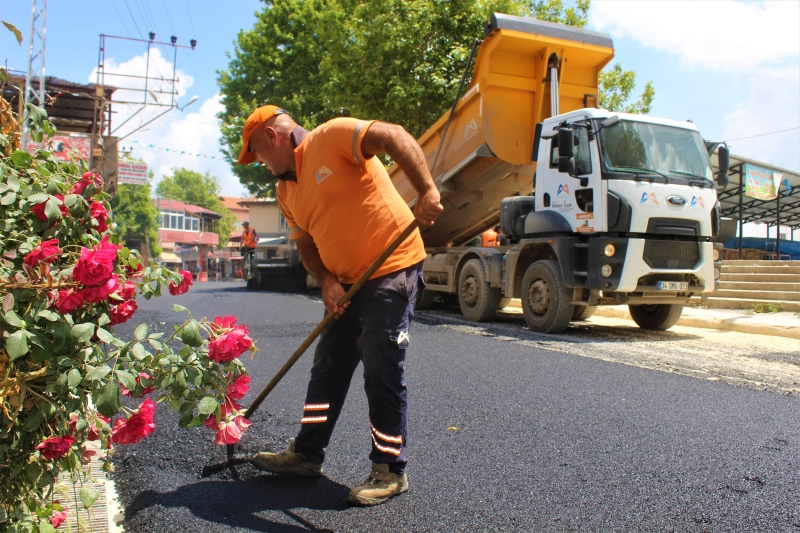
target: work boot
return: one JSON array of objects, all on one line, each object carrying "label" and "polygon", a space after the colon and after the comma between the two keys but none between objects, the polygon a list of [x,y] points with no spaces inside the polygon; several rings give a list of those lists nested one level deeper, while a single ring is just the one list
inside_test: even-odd
[{"label": "work boot", "polygon": [[292,474],[306,476],[318,476],[322,475],[322,463],[312,463],[302,454],[295,452],[295,440],[291,438],[289,447],[285,450],[278,453],[261,452],[254,455],[251,461],[255,466],[261,470],[282,474]]},{"label": "work boot", "polygon": [[401,474],[390,472],[388,464],[372,462],[372,470],[368,478],[361,484],[353,488],[348,495],[348,502],[354,505],[367,506],[382,504],[392,497],[396,495],[407,491],[409,489],[406,473]]}]

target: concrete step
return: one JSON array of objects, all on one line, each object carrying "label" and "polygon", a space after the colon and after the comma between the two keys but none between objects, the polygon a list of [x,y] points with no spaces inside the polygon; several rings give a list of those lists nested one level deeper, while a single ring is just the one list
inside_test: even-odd
[{"label": "concrete step", "polygon": [[800,279],[795,283],[766,280],[762,282],[744,281],[730,281],[721,279],[720,284],[720,289],[746,291],[771,291],[794,292],[800,292]]},{"label": "concrete step", "polygon": [[750,299],[764,301],[796,301],[800,302],[800,293],[796,292],[771,291],[761,290],[732,290],[718,289],[709,296],[724,298],[731,298]]},{"label": "concrete step", "polygon": [[[753,299],[725,298],[710,296],[707,301],[706,305],[710,308],[726,309],[752,309],[754,304],[761,304],[768,303],[773,305],[780,304],[783,306],[783,311],[792,312],[800,312],[800,302],[796,301],[784,301],[776,302],[774,301],[766,302],[762,299]],[[698,297],[690,300],[689,305],[699,305],[701,301]]]},{"label": "concrete step", "polygon": [[784,261],[762,260],[751,260],[725,260],[722,262],[723,266],[728,265],[734,266],[749,265],[779,266],[800,266],[800,261],[790,261],[782,260]]},{"label": "concrete step", "polygon": [[800,265],[771,265],[751,264],[731,265],[723,262],[721,272],[726,273],[747,273],[770,274],[793,274],[800,275]]},{"label": "concrete step", "polygon": [[722,272],[720,276],[720,281],[762,283],[769,283],[773,282],[778,283],[800,283],[800,275],[794,274],[768,274],[746,273],[728,273]]}]

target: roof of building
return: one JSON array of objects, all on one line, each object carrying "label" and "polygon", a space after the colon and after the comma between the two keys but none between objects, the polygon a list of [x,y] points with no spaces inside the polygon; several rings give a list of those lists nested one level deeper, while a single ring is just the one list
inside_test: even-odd
[{"label": "roof of building", "polygon": [[240,202],[254,200],[251,198],[245,198],[229,196],[220,196],[221,201],[226,208],[232,211],[236,211],[245,212],[250,211],[246,205],[242,205]]},{"label": "roof of building", "polygon": [[206,218],[217,219],[223,217],[219,213],[194,205],[175,200],[167,199],[152,199],[153,203],[161,210],[174,211],[183,211]]},{"label": "roof of building", "polygon": [[255,204],[268,204],[277,205],[276,199],[272,198],[249,198],[245,199],[241,199],[239,202],[240,205],[248,207]]}]

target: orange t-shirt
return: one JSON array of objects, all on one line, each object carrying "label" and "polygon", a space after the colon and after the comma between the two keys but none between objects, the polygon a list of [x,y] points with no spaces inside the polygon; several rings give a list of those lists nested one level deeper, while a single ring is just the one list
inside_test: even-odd
[{"label": "orange t-shirt", "polygon": [[[277,197],[280,208],[289,226],[290,236],[293,240],[309,233],[313,238],[324,266],[343,283],[353,284],[414,218],[413,214],[394,187],[381,161],[376,156],[365,160],[360,144],[373,121],[364,121],[353,118],[336,118],[310,131],[295,152],[297,182],[281,180],[277,188]],[[427,257],[419,231],[415,230],[395,251],[374,274],[372,278],[388,274],[416,264]]]}]

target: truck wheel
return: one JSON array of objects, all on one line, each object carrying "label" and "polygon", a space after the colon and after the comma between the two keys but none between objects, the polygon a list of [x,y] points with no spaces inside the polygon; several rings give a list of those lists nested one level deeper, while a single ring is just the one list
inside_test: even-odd
[{"label": "truck wheel", "polygon": [[487,321],[492,319],[496,314],[498,302],[501,297],[499,288],[491,288],[486,279],[482,262],[478,259],[470,259],[462,268],[459,278],[459,289],[458,293],[459,303],[462,313],[470,321]]},{"label": "truck wheel", "polygon": [[629,305],[629,310],[632,318],[642,329],[662,331],[668,329],[677,323],[682,313],[683,305],[679,304],[654,304],[652,305],[639,305],[637,306]]},{"label": "truck wheel", "polygon": [[295,284],[297,289],[303,291],[307,290],[308,286],[307,285],[307,271],[301,267],[294,270],[294,276]]},{"label": "truck wheel", "polygon": [[508,306],[511,302],[511,298],[510,298],[502,297],[504,298],[500,298],[500,299],[497,306],[497,310],[501,310]]},{"label": "truck wheel", "polygon": [[560,269],[557,260],[540,260],[529,266],[523,278],[521,289],[521,304],[526,322],[532,331],[544,333],[559,333],[565,330],[573,316],[572,290],[564,286]]},{"label": "truck wheel", "polygon": [[424,310],[429,309],[433,302],[436,296],[436,292],[429,290],[423,289],[419,295],[416,301],[415,309]]},{"label": "truck wheel", "polygon": [[597,306],[591,306],[575,305],[572,317],[572,321],[580,321],[585,320],[589,318],[596,312]]}]

